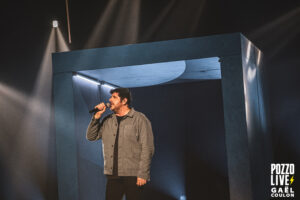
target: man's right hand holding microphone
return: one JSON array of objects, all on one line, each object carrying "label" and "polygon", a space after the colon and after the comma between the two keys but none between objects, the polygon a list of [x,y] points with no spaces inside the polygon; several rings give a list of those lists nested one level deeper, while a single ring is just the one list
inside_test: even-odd
[{"label": "man's right hand holding microphone", "polygon": [[100,111],[98,111],[94,114],[94,118],[96,119],[100,119],[102,114],[106,111],[106,106],[103,102],[99,104],[94,107],[96,108]]}]

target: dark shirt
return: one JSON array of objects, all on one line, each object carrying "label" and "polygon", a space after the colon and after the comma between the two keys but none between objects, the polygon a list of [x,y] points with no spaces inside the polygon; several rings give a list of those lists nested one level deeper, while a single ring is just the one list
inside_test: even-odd
[{"label": "dark shirt", "polygon": [[114,148],[114,152],[113,159],[114,157],[113,164],[113,174],[111,175],[115,176],[118,176],[118,149],[119,133],[119,129],[120,125],[119,127],[121,120],[126,116],[116,116],[117,118],[118,126],[116,136]]}]

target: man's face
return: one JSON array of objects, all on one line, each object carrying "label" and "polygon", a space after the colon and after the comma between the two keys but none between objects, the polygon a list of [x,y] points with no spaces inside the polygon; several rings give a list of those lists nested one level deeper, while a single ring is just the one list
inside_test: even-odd
[{"label": "man's face", "polygon": [[112,93],[112,94],[109,100],[110,104],[110,109],[115,112],[118,112],[116,111],[120,110],[121,107],[125,105],[126,101],[126,99],[123,99],[123,101],[121,101],[121,98],[120,98],[118,93],[116,92]]}]

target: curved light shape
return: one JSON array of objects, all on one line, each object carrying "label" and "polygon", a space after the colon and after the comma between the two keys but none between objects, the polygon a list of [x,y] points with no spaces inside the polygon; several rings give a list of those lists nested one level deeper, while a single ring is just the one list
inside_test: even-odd
[{"label": "curved light shape", "polygon": [[251,82],[255,79],[256,75],[256,70],[255,66],[252,66],[250,65],[247,70],[247,78],[249,82]]},{"label": "curved light shape", "polygon": [[217,57],[209,57],[211,58],[207,58],[188,60],[186,62],[186,69],[184,73],[178,78],[180,79],[193,80],[200,80],[217,79],[221,79],[221,71],[220,67],[219,58]]},{"label": "curved light shape", "polygon": [[125,66],[114,68],[109,68],[96,70],[80,71],[81,74],[103,81],[122,87],[126,87],[130,88],[150,86],[164,83],[175,79],[181,75],[185,70],[186,66],[185,61],[174,61],[172,62],[168,62],[148,64],[129,66]]}]

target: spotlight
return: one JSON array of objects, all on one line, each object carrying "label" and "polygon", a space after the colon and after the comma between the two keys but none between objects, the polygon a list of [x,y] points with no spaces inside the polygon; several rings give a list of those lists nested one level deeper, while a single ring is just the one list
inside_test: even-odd
[{"label": "spotlight", "polygon": [[53,20],[52,23],[53,28],[57,28],[58,26],[58,21],[57,20]]},{"label": "spotlight", "polygon": [[78,74],[75,75],[75,76],[88,82],[98,85],[99,85],[101,84],[97,81],[86,77]]},{"label": "spotlight", "polygon": [[185,195],[181,195],[179,199],[180,200],[186,200],[186,196]]}]

